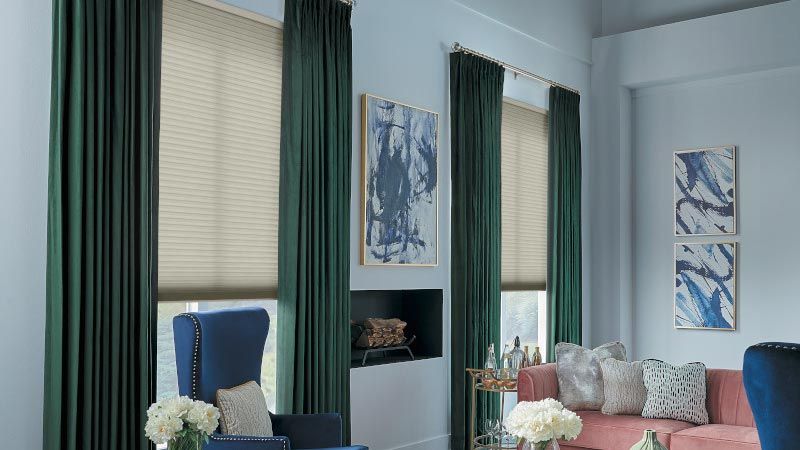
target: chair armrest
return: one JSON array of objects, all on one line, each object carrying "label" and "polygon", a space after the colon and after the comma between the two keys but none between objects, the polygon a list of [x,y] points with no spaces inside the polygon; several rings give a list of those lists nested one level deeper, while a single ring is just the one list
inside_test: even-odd
[{"label": "chair armrest", "polygon": [[280,415],[271,415],[273,430],[274,434],[288,437],[294,449],[315,449],[337,447],[341,447],[343,443],[341,414],[302,414]]},{"label": "chair armrest", "polygon": [[283,436],[261,437],[231,435],[213,434],[210,438],[209,442],[204,446],[204,450],[291,450],[289,439]]},{"label": "chair armrest", "polygon": [[526,368],[521,370],[518,376],[518,401],[538,401],[547,398],[551,398],[558,399],[558,382],[555,362]]}]

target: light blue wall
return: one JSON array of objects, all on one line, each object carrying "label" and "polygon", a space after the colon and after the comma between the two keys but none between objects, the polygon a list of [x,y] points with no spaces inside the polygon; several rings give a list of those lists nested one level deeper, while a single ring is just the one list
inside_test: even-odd
[{"label": "light blue wall", "polygon": [[[797,195],[800,190],[800,126],[800,71],[799,67],[637,91],[634,101],[635,193],[634,216],[635,230],[635,336],[638,356],[682,362],[699,360],[711,367],[740,368],[744,348],[759,341],[770,340],[800,342],[797,318],[800,308],[794,286],[800,266],[800,241],[794,238],[794,225],[800,218]],[[672,152],[677,149],[735,143],[738,147],[737,167],[738,236],[712,239],[739,241],[737,268],[737,332],[674,330],[668,319],[672,313],[672,244],[677,241],[672,235]],[[703,238],[678,240],[694,242]]]},{"label": "light blue wall", "polygon": [[47,170],[49,115],[51,8],[49,0],[8,0],[3,2],[0,18],[0,61],[4,62],[0,75],[0,212],[0,356],[0,391],[5,407],[0,408],[0,423],[3,427],[2,448],[36,450],[41,449],[44,345]]},{"label": "light blue wall", "polygon": [[[793,286],[793,275],[800,267],[793,255],[795,247],[791,224],[799,216],[793,194],[800,189],[800,184],[792,169],[798,166],[800,139],[797,124],[800,119],[800,77],[800,0],[786,2],[593,40],[592,97],[592,162],[597,169],[592,177],[592,283],[594,290],[592,339],[595,344],[620,337],[633,348],[635,358],[658,358],[674,362],[703,361],[713,367],[740,367],[744,348],[759,341],[775,339],[800,340],[800,333],[792,319],[798,311]],[[673,249],[672,206],[672,152],[679,149],[724,144],[739,144],[738,212],[740,249],[738,279],[737,332],[674,330],[672,323],[672,274]]]}]

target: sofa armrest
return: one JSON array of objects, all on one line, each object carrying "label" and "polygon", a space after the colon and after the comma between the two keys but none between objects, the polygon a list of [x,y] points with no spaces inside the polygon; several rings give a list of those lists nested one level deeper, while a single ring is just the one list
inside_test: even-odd
[{"label": "sofa armrest", "polygon": [[294,414],[284,415],[276,414],[271,416],[274,435],[287,436],[294,449],[314,449],[338,447],[343,445],[342,424],[341,414],[327,413],[329,414]]},{"label": "sofa armrest", "polygon": [[518,376],[518,401],[538,401],[547,398],[551,398],[558,399],[558,383],[555,363],[551,363],[527,368],[521,370]]},{"label": "sofa armrest", "polygon": [[282,436],[266,437],[258,437],[233,435],[213,434],[210,438],[208,443],[204,445],[204,450],[292,450],[288,438]]}]

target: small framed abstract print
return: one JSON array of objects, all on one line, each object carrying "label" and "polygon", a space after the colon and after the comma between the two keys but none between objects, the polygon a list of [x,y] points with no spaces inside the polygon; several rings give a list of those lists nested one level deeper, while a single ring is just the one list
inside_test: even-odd
[{"label": "small framed abstract print", "polygon": [[736,256],[737,244],[733,242],[716,242],[712,243],[675,243],[674,276],[674,327],[679,328],[727,330],[736,330]]},{"label": "small framed abstract print", "polygon": [[361,261],[363,265],[406,266],[434,266],[438,264],[438,114],[433,112],[367,94],[363,94],[362,101],[362,202],[363,209]]},{"label": "small framed abstract print", "polygon": [[706,148],[674,152],[674,195],[675,235],[727,235],[736,234],[736,146],[727,146],[715,148]]}]

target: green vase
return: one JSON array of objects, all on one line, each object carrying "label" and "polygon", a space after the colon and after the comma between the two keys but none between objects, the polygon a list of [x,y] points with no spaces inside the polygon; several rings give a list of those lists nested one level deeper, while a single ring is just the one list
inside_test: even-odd
[{"label": "green vase", "polygon": [[656,431],[647,429],[649,430],[645,430],[643,439],[639,442],[633,445],[629,450],[667,450],[657,439]]}]

